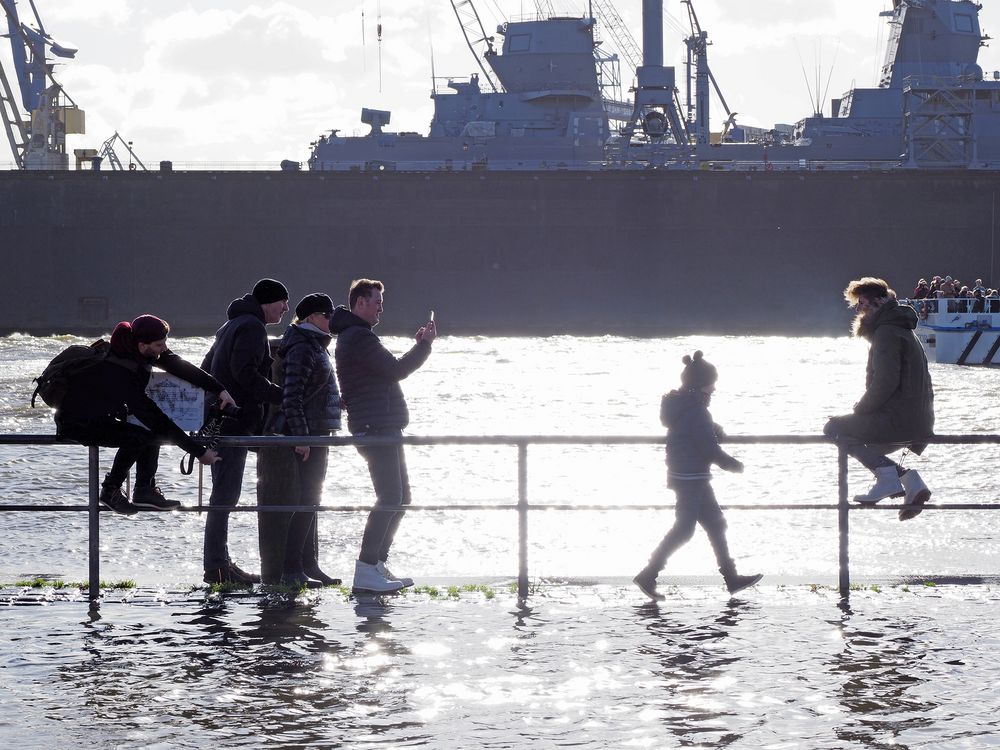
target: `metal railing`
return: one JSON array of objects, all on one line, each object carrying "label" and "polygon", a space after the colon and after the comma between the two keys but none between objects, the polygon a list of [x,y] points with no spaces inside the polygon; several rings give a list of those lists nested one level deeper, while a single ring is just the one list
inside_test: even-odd
[{"label": "metal railing", "polygon": [[[226,437],[219,440],[219,446],[262,447],[389,445],[452,445],[505,446],[517,448],[517,503],[488,504],[406,505],[404,511],[481,511],[485,510],[516,511],[518,515],[518,599],[523,603],[529,596],[528,557],[528,510],[566,511],[625,510],[668,510],[676,507],[669,503],[629,504],[531,504],[528,499],[528,447],[546,445],[664,445],[664,437],[638,436],[502,436],[405,436],[401,439],[388,437],[328,437],[268,436]],[[877,505],[853,505],[848,502],[848,455],[842,443],[838,447],[838,494],[836,503],[732,504],[721,505],[724,510],[836,510],[838,515],[839,549],[839,590],[841,597],[848,598],[850,593],[849,542],[849,513],[860,510],[898,510],[906,506],[896,503],[881,503]],[[88,505],[0,504],[0,512],[87,512],[89,516],[88,572],[88,597],[93,607],[100,601],[100,504],[99,448],[90,446],[88,469]],[[248,505],[214,509],[201,504],[174,509],[180,512],[250,512],[254,513],[291,512],[398,512],[399,506],[358,505],[318,506],[280,505]],[[723,443],[761,445],[796,445],[835,444],[826,436],[782,435],[726,436]],[[77,445],[52,435],[9,435],[0,435],[0,445]],[[1000,434],[978,435],[937,435],[925,441],[934,444],[1000,444]],[[952,503],[941,505],[929,503],[921,506],[923,511],[954,510],[1000,510],[1000,503]]]}]

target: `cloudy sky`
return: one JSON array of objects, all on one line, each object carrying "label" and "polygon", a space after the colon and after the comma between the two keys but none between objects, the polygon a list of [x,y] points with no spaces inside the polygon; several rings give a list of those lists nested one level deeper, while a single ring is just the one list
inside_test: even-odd
[{"label": "cloudy sky", "polygon": [[[35,0],[47,30],[58,42],[79,48],[76,59],[60,66],[55,74],[71,97],[87,112],[88,135],[71,138],[71,147],[96,147],[116,130],[133,143],[138,155],[150,165],[167,158],[176,162],[277,162],[285,158],[306,160],[311,140],[335,127],[347,134],[366,132],[358,117],[363,106],[392,110],[391,129],[426,133],[431,114],[431,49],[436,76],[465,77],[477,69],[449,0],[288,0],[281,2],[242,0],[200,0],[196,2],[149,0]],[[811,112],[816,95],[838,96],[853,85],[873,85],[882,60],[886,34],[879,11],[891,6],[891,0],[695,0],[695,10],[712,43],[711,66],[728,102],[743,124],[769,126],[776,122],[792,122]],[[535,12],[535,0],[473,0],[488,31],[503,21]],[[676,0],[667,0],[666,63],[679,65],[684,51],[676,25],[687,26],[686,8]],[[635,39],[641,41],[641,0],[613,0]],[[1000,1],[986,0],[980,19],[985,33],[1000,33]],[[982,51],[979,63],[988,71],[1000,68],[1000,41]],[[586,9],[586,0],[550,0],[555,9],[579,15]],[[7,43],[1,38],[0,61],[11,76]],[[31,18],[30,5],[19,0],[22,21]],[[381,18],[381,45],[375,32]]]}]

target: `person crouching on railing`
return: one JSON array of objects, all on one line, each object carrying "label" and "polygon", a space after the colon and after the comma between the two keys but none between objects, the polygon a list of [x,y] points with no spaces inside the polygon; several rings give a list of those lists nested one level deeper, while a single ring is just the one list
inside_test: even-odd
[{"label": "person crouching on railing", "polygon": [[[227,402],[233,401],[219,383],[206,373],[171,353],[167,345],[169,324],[154,315],[142,315],[131,322],[123,321],[113,330],[108,356],[98,364],[76,375],[70,382],[66,396],[56,414],[58,434],[88,446],[118,447],[110,470],[103,481],[98,502],[118,514],[133,515],[141,507],[167,511],[181,504],[163,497],[155,483],[159,452],[159,439],[165,439],[197,457],[202,464],[211,465],[220,460],[217,453],[200,445],[172,421],[146,393],[152,366],[156,365],[200,387],[225,395]],[[137,470],[133,504],[120,489],[134,464]],[[129,415],[136,417],[143,426],[127,422]]]},{"label": "person crouching on railing", "polygon": [[712,489],[710,466],[715,464],[728,471],[739,473],[743,472],[743,464],[722,449],[718,442],[723,435],[721,427],[715,424],[708,409],[718,376],[716,368],[704,359],[701,351],[696,351],[693,356],[684,355],[681,388],[664,395],[661,401],[661,422],[668,430],[666,440],[667,486],[674,491],[676,498],[674,525],[653,552],[647,565],[632,579],[643,593],[656,601],[665,598],[656,589],[656,579],[671,555],[692,538],[696,525],[700,524],[708,536],[729,592],[734,593],[754,585],[762,579],[762,574],[740,575],[730,554],[726,534],[726,521]]}]

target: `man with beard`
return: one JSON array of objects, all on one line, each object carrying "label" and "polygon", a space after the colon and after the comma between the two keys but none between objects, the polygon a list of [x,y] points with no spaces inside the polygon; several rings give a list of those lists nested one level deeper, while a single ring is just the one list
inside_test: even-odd
[{"label": "man with beard", "polygon": [[[166,343],[170,325],[156,316],[143,314],[131,322],[119,322],[112,334],[108,355],[99,363],[80,372],[70,380],[67,392],[55,415],[58,434],[86,445],[118,448],[113,464],[102,485],[100,503],[123,516],[135,514],[139,506],[164,511],[180,506],[179,502],[165,498],[155,484],[160,439],[167,440],[197,457],[202,464],[211,465],[220,459],[215,452],[201,446],[164,414],[145,392],[154,365],[214,394],[229,402],[233,401],[221,384],[205,372],[171,352]],[[136,468],[136,484],[132,502],[122,493],[121,487],[134,464]],[[127,422],[128,415],[135,416],[145,427]]]},{"label": "man with beard", "polygon": [[[227,310],[227,321],[217,331],[214,342],[202,363],[202,368],[209,372],[233,394],[240,407],[240,415],[222,420],[222,434],[228,436],[258,435],[263,431],[266,404],[281,404],[282,389],[270,381],[272,359],[270,355],[266,326],[278,324],[288,309],[288,290],[281,282],[267,277],[256,282],[251,292],[231,302]],[[220,447],[220,463],[212,467],[213,485],[209,500],[210,511],[207,515],[203,549],[204,583],[252,584],[260,582],[260,575],[245,571],[232,561],[228,547],[229,509],[236,506],[241,495],[248,448],[239,446]]]},{"label": "man with beard", "polygon": [[898,512],[900,521],[915,517],[932,494],[915,470],[907,470],[884,455],[905,446],[919,455],[926,446],[925,439],[934,433],[933,390],[925,354],[914,332],[918,316],[911,307],[898,304],[895,293],[883,279],[866,277],[849,283],[844,292],[845,299],[857,312],[853,327],[854,334],[870,342],[866,376],[866,390],[851,414],[830,418],[823,432],[842,443],[847,451],[875,475],[875,483],[866,494],[855,496],[854,501],[864,504],[874,504],[885,498],[905,496],[905,507]]}]

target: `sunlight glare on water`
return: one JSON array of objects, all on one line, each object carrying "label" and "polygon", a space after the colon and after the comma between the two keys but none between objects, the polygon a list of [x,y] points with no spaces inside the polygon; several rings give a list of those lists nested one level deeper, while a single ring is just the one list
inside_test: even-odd
[{"label": "sunlight glare on water", "polygon": [[[442,337],[426,365],[402,383],[412,412],[409,433],[419,435],[645,435],[660,439],[659,396],[678,385],[682,356],[699,347],[721,373],[710,410],[729,435],[782,434],[817,435],[830,415],[847,412],[863,391],[866,345],[848,338],[706,337],[655,339],[566,337],[542,338]],[[855,514],[852,529],[852,568],[857,574],[996,573],[997,543],[981,513],[925,513],[917,522],[899,524],[892,512]],[[671,511],[537,511],[530,516],[529,555],[533,576],[630,576],[670,524]],[[539,445],[528,448],[528,499],[535,503],[636,505],[670,503],[661,446]],[[513,512],[486,511],[410,513],[400,528],[395,559],[400,566],[431,577],[509,575],[514,571],[517,527]],[[829,579],[836,575],[837,515],[831,511],[729,511],[732,551],[742,563],[779,576]],[[715,471],[714,487],[722,504],[834,504],[837,498],[836,452],[832,446],[731,445],[726,448],[747,465],[743,475]],[[102,526],[102,572],[109,577],[134,577],[145,583],[198,581],[202,519],[194,514],[143,514],[133,519],[109,518]],[[407,454],[415,504],[512,503],[517,499],[516,449],[512,446],[409,446]],[[7,578],[44,570],[82,579],[86,572],[86,517],[79,514],[21,515],[0,518],[22,543],[0,550],[0,572]],[[81,449],[8,447],[0,455],[0,478],[8,502],[78,502],[85,496],[86,454]],[[16,335],[0,339],[0,423],[10,432],[51,433],[49,410],[29,408],[31,379],[72,337],[40,338]],[[1000,423],[993,370],[933,365],[938,433],[993,433]],[[981,470],[994,462],[996,446],[931,446],[923,456],[906,458],[931,484],[936,502],[989,501],[998,495],[994,472]],[[334,449],[324,491],[324,503],[368,505],[373,497],[365,465],[352,447]],[[365,516],[327,513],[320,521],[324,567],[346,579],[352,567]],[[710,546],[700,533],[672,559],[666,576],[713,575],[715,568]],[[181,477],[176,468],[180,453],[168,447],[161,458],[160,483],[168,495],[196,505],[198,477]],[[257,555],[254,517],[240,513],[231,519],[233,556],[253,568]],[[175,351],[199,362],[210,341],[203,337],[171,340]],[[868,473],[851,462],[851,493],[863,491],[870,481]],[[243,503],[253,503],[255,475],[252,455],[246,473]],[[44,531],[57,522],[65,546],[53,551]],[[387,338],[387,346],[400,353],[411,344],[407,339]]]}]

